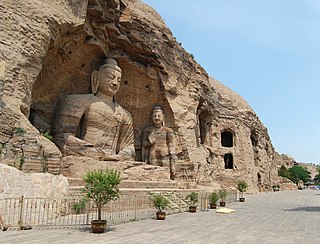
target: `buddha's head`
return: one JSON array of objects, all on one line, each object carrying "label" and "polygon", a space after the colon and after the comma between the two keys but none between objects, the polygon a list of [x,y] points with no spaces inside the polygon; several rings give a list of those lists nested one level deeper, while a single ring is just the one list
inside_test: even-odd
[{"label": "buddha's head", "polygon": [[92,93],[95,94],[100,93],[107,96],[115,96],[119,89],[121,80],[121,70],[119,66],[117,64],[116,60],[115,60],[111,58],[107,58],[104,63],[104,64],[100,66],[98,70],[94,70],[91,75],[91,81]]},{"label": "buddha's head", "polygon": [[155,105],[153,108],[152,115],[152,119],[154,126],[159,127],[163,125],[164,119],[164,115],[162,107],[158,105]]}]

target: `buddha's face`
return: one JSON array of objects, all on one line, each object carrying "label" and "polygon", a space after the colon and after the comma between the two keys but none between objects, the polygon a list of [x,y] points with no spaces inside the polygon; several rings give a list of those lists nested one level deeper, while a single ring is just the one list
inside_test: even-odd
[{"label": "buddha's face", "polygon": [[121,78],[121,72],[115,69],[109,68],[108,68],[101,70],[99,73],[99,92],[100,92],[105,95],[110,96],[115,96],[118,91],[120,86]]},{"label": "buddha's face", "polygon": [[161,126],[163,123],[163,114],[161,110],[154,110],[152,115],[152,119],[155,126]]}]

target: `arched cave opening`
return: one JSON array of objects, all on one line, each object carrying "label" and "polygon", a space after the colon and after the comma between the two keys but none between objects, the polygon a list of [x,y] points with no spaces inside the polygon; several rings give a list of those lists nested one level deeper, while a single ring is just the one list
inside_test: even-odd
[{"label": "arched cave opening", "polygon": [[[137,62],[132,62],[126,56],[116,58],[122,70],[122,80],[119,91],[116,96],[116,101],[123,107],[129,111],[133,119],[134,133],[134,143],[136,155],[135,161],[142,161],[142,141],[144,130],[148,127],[152,125],[152,110],[154,105],[160,105],[164,112],[164,125],[171,128],[176,132],[178,129],[175,124],[173,112],[164,93],[162,81],[160,79],[158,75],[159,71],[151,67],[147,67]],[[176,137],[177,144],[179,144],[179,138]]]},{"label": "arched cave opening", "polygon": [[229,131],[223,131],[221,134],[221,143],[222,147],[233,147],[233,133]]},{"label": "arched cave opening", "polygon": [[232,153],[228,153],[224,155],[224,157],[225,169],[233,169],[233,157]]},{"label": "arched cave opening", "polygon": [[31,100],[29,116],[29,121],[41,132],[51,134],[52,126],[55,114],[55,108],[58,101],[63,95],[91,93],[90,77],[93,70],[97,69],[103,62],[105,57],[105,52],[103,47],[91,43],[92,38],[85,33],[83,26],[71,27],[63,33],[60,33],[60,37],[51,41],[40,72],[33,86]]},{"label": "arched cave opening", "polygon": [[[121,50],[111,50],[106,46],[98,42],[95,37],[89,36],[84,30],[83,26],[71,27],[63,33],[56,39],[51,41],[41,70],[33,86],[32,93],[29,116],[29,121],[41,132],[51,134],[53,122],[55,117],[55,110],[57,103],[62,96],[73,94],[84,94],[91,93],[91,73],[101,65],[106,57],[115,58],[122,71],[121,83],[120,88],[115,98],[116,101],[131,114],[133,120],[136,157],[137,162],[141,160],[141,142],[144,129],[152,124],[150,120],[150,116],[154,105],[159,105],[164,109],[165,115],[165,126],[172,128],[176,133],[178,129],[175,124],[173,112],[169,104],[164,91],[164,87],[159,74],[159,70],[138,62],[134,58],[122,53]],[[178,145],[181,138],[176,138]]]}]

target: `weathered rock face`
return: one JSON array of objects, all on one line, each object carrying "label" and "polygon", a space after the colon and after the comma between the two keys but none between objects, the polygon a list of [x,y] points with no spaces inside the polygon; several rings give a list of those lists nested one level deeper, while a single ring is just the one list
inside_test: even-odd
[{"label": "weathered rock face", "polygon": [[57,175],[37,173],[27,174],[22,172],[15,168],[2,164],[0,164],[0,199],[11,198],[17,198],[22,196],[22,195],[28,198],[63,198],[68,196],[68,192],[69,184],[67,178],[61,175]]},{"label": "weathered rock face", "polygon": [[[237,180],[244,179],[249,182],[249,190],[253,192],[270,187],[278,181],[277,166],[282,159],[277,158],[266,129],[252,110],[243,99],[216,80],[210,78],[205,71],[180,45],[155,11],[138,0],[90,0],[86,1],[36,0],[27,0],[17,4],[9,0],[5,0],[0,8],[2,13],[0,19],[3,24],[0,43],[1,53],[0,60],[5,63],[3,99],[5,103],[1,109],[1,157],[2,163],[13,164],[24,171],[63,173],[77,175],[77,172],[70,172],[72,163],[63,160],[60,152],[54,144],[39,133],[50,134],[55,116],[55,108],[58,100],[62,95],[90,93],[90,73],[99,67],[105,57],[115,58],[123,72],[120,89],[115,100],[132,115],[133,120],[136,161],[142,161],[142,131],[151,124],[150,116],[153,105],[158,104],[164,108],[165,116],[165,126],[172,128],[177,142],[176,151],[179,161],[194,165],[196,171],[193,176],[199,186],[234,186]],[[144,175],[147,169],[130,171],[127,175],[140,179],[137,175]],[[18,133],[14,128],[23,129],[24,133]],[[18,153],[13,156],[12,148]]]}]

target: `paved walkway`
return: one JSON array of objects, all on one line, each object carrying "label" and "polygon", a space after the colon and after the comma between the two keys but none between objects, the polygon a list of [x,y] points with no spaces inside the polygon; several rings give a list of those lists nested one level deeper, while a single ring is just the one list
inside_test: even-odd
[{"label": "paved walkway", "polygon": [[217,214],[212,210],[206,211],[199,211],[196,213],[182,213],[169,216],[165,221],[159,221],[152,219],[114,226],[106,232],[102,234],[91,234],[89,228],[81,229],[54,229],[15,231],[10,231],[0,232],[0,243],[79,243],[140,243],[146,243],[150,244],[163,243],[226,243],[230,244],[243,243],[258,243],[295,244],[299,243],[308,244],[316,244],[320,243],[320,191],[312,190],[305,190],[301,191],[287,191],[271,193],[262,193],[255,195],[247,195],[244,203],[239,202],[228,204],[227,207],[237,210],[231,214]]}]

